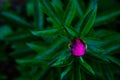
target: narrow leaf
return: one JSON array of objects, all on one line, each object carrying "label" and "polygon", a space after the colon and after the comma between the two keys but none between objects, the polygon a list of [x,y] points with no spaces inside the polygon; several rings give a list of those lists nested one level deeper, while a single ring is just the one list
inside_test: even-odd
[{"label": "narrow leaf", "polygon": [[1,12],[0,15],[1,15],[7,19],[8,20],[14,23],[16,23],[20,25],[25,26],[31,28],[32,28],[32,25],[28,23],[24,20],[17,16],[7,12]]},{"label": "narrow leaf", "polygon": [[94,75],[95,75],[95,73],[91,66],[86,62],[82,59],[81,58],[80,56],[80,63],[83,67]]},{"label": "narrow leaf", "polygon": [[120,49],[120,45],[118,44],[119,45],[114,45],[107,47],[103,53],[104,54],[106,54],[110,55],[114,54],[118,52],[120,52],[119,49]]},{"label": "narrow leaf", "polygon": [[68,60],[70,56],[70,54],[67,54],[65,53],[61,55],[57,61],[53,64],[51,65],[53,66],[60,67],[64,67],[64,66],[72,64],[70,63],[72,62]]},{"label": "narrow leaf", "polygon": [[51,65],[59,59],[62,54],[66,53],[67,50],[66,49],[56,52],[58,54],[53,53],[50,55],[51,56],[47,58],[52,59],[52,60],[47,64],[51,66]]},{"label": "narrow leaf", "polygon": [[64,15],[64,19],[65,25],[70,25],[75,15],[76,11],[75,3],[74,5],[72,0],[70,0],[67,6],[67,9],[64,11],[66,11]]},{"label": "narrow leaf", "polygon": [[88,38],[84,38],[84,39],[88,45],[97,46],[95,47],[100,47],[104,46],[105,42],[102,40],[101,40],[90,38],[86,37]]},{"label": "narrow leaf", "polygon": [[27,43],[27,47],[28,45],[29,47],[37,52],[41,52],[45,50],[46,50],[44,46],[43,48],[43,46],[32,43]]},{"label": "narrow leaf", "polygon": [[106,56],[107,55],[102,54],[101,50],[99,50],[99,48],[92,46],[88,46],[88,49],[89,55],[93,56],[104,61],[109,62],[109,61]]},{"label": "narrow leaf", "polygon": [[3,25],[5,26],[1,26],[0,29],[0,39],[2,39],[11,34],[12,33],[12,29],[7,25]]},{"label": "narrow leaf", "polygon": [[69,36],[76,37],[78,36],[78,33],[71,27],[65,25],[64,28],[68,34]]},{"label": "narrow leaf", "polygon": [[98,25],[107,23],[111,20],[113,19],[111,18],[114,18],[120,15],[120,9],[116,10],[114,10],[106,14],[103,12],[99,15],[101,16],[98,16],[95,20],[95,25]]},{"label": "narrow leaf", "polygon": [[81,80],[83,78],[81,78],[80,65],[78,65],[79,61],[79,56],[78,58],[74,57],[73,66],[72,68],[74,80]]},{"label": "narrow leaf", "polygon": [[107,56],[108,59],[112,62],[118,65],[119,67],[120,65],[120,60],[116,58],[111,56]]},{"label": "narrow leaf", "polygon": [[105,64],[103,71],[104,74],[105,72],[106,78],[108,80],[115,80],[113,71],[111,67],[112,66],[106,65]]},{"label": "narrow leaf", "polygon": [[42,7],[43,11],[45,11],[45,13],[51,17],[53,20],[54,18],[54,20],[57,24],[61,25],[62,22],[61,22],[60,18],[59,18],[57,13],[51,3],[47,0],[40,0],[42,5],[41,4],[41,9]]},{"label": "narrow leaf", "polygon": [[18,34],[20,33],[16,34],[16,33],[5,38],[6,41],[17,41],[27,39],[29,39],[34,36],[28,33],[24,33],[23,31],[23,34]]},{"label": "narrow leaf", "polygon": [[[89,27],[90,28],[86,31],[89,32],[89,31],[92,26],[94,22],[94,18],[96,17],[97,5],[97,0],[92,0],[89,5],[88,8],[83,16],[82,20],[80,20],[76,26],[77,33],[78,31],[81,36],[83,33],[83,29],[86,30],[83,28]],[[87,34],[86,32],[85,36]],[[91,24],[91,22],[92,22],[92,23]],[[85,26],[86,26],[87,27],[85,27]],[[81,35],[81,33],[82,33],[82,34]],[[83,36],[84,36],[84,35],[83,34]]]},{"label": "narrow leaf", "polygon": [[60,80],[63,80],[66,75],[70,72],[71,68],[69,65],[61,74]]},{"label": "narrow leaf", "polygon": [[90,30],[93,26],[95,18],[96,18],[97,6],[98,5],[96,5],[91,14],[88,20],[83,29],[81,33],[81,36],[83,36],[87,35]]},{"label": "narrow leaf", "polygon": [[74,0],[74,2],[75,4],[80,17],[81,19],[83,17],[83,13],[84,13],[82,9],[82,6],[84,6],[84,1],[82,0]]},{"label": "narrow leaf", "polygon": [[40,28],[43,26],[43,20],[44,22],[43,18],[43,14],[40,7],[40,3],[39,0],[33,0],[34,4],[34,18],[36,26]]},{"label": "narrow leaf", "polygon": [[58,14],[60,13],[60,15],[58,15],[60,18],[64,17],[61,15],[64,15],[63,5],[64,5],[61,0],[52,0],[51,2],[53,6],[54,8],[55,6],[55,10],[57,13]]},{"label": "narrow leaf", "polygon": [[41,52],[34,58],[37,60],[42,60],[43,59],[53,52],[60,46],[61,46],[61,44],[65,41],[62,39],[57,39],[54,43],[54,44],[48,47],[47,50],[41,53]]},{"label": "narrow leaf", "polygon": [[52,36],[57,34],[55,33],[57,33],[59,29],[47,29],[45,30],[33,31],[31,31],[32,34],[39,37],[40,36]]}]

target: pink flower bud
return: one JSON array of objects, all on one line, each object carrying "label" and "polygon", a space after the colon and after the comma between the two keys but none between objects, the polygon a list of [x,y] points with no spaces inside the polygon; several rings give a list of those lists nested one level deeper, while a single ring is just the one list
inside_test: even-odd
[{"label": "pink flower bud", "polygon": [[78,39],[74,39],[69,45],[69,47],[73,56],[79,56],[77,57],[82,56],[86,53],[86,45],[82,40],[77,38]]}]

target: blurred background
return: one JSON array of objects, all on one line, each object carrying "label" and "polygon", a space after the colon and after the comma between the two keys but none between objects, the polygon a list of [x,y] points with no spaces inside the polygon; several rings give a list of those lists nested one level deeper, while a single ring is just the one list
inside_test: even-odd
[{"label": "blurred background", "polygon": [[[26,45],[26,43],[34,41],[35,43],[39,44],[39,42],[43,43],[43,44],[47,49],[47,43],[50,42],[50,38],[44,45],[44,41],[46,38],[45,39],[41,39],[41,37],[34,37],[36,36],[30,34],[30,30],[43,29],[45,29],[53,25],[52,21],[50,20],[48,15],[41,11],[43,10],[40,7],[40,13],[36,13],[36,6],[34,0],[0,0],[0,80],[49,80],[50,77],[46,78],[44,77],[51,76],[45,72],[52,73],[49,71],[54,69],[52,68],[50,69],[46,68],[44,69],[42,64],[44,64],[47,62],[41,62],[41,64],[33,66],[31,65],[35,63],[26,63],[28,61],[20,61],[21,65],[19,65],[19,61],[16,60],[21,59],[27,59],[32,57],[36,55],[37,53]],[[98,0],[98,4],[97,17],[95,21],[94,28],[95,31],[99,31],[96,34],[96,36],[101,36],[107,34],[106,37],[112,35],[109,39],[113,39],[113,38],[117,39],[118,43],[120,40],[120,14],[120,0]],[[112,55],[113,56],[115,56],[118,60],[117,64],[119,64],[119,66],[117,65],[114,66],[114,72],[111,73],[115,73],[114,75],[115,79],[103,78],[102,79],[98,78],[93,78],[89,80],[119,80],[120,78],[120,65],[119,61],[120,57],[120,44],[116,43],[118,44],[111,43],[111,45],[116,45],[113,50],[111,53]],[[53,5],[55,8],[56,6],[59,8],[63,9],[64,12],[66,7],[69,1],[69,0],[49,0]],[[81,15],[84,14],[87,8],[90,1],[91,0],[77,0],[81,3],[81,10],[84,12],[77,12],[81,14]],[[73,26],[77,24],[78,24],[79,20],[78,18],[75,18],[71,24]],[[40,22],[36,23],[36,22],[35,18],[37,14],[40,14]],[[94,33],[90,32],[93,34],[90,34],[90,36],[94,34],[96,33],[93,30]],[[59,67],[54,70],[59,71]],[[66,78],[62,80],[69,80],[69,78]],[[57,6],[57,4],[61,4],[62,6]],[[82,17],[77,14],[76,17]],[[37,24],[39,24],[39,26],[36,27]],[[62,13],[58,13],[61,15],[62,15]],[[60,1],[60,3],[56,3],[59,2]],[[112,53],[116,53],[114,54],[112,54]],[[110,47],[112,46],[107,46]],[[115,64],[110,64],[113,65]],[[52,79],[55,80],[57,79]],[[37,0],[39,1],[41,0]]]}]

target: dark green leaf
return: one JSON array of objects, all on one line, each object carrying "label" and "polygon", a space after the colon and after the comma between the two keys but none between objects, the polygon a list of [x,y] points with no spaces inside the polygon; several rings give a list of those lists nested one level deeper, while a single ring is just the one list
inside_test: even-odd
[{"label": "dark green leaf", "polygon": [[109,66],[108,64],[104,66],[103,74],[104,72],[106,76],[106,79],[111,80],[115,80],[113,71],[112,70],[111,66]]},{"label": "dark green leaf", "polygon": [[38,36],[51,36],[56,35],[56,33],[61,29],[47,29],[45,30],[33,31],[31,31],[33,35]]},{"label": "dark green leaf", "polygon": [[5,26],[1,26],[0,29],[0,39],[2,39],[11,34],[12,34],[12,29],[7,25],[3,25]]},{"label": "dark green leaf", "polygon": [[41,52],[47,49],[41,45],[39,45],[32,43],[27,43],[27,44],[29,47],[37,52]]},{"label": "dark green leaf", "polygon": [[61,74],[60,80],[63,80],[66,75],[70,72],[71,68],[69,65]]},{"label": "dark green leaf", "polygon": [[57,16],[62,17],[64,16],[60,16],[64,14],[63,5],[62,1],[60,0],[52,0],[51,2],[53,6],[54,8],[55,6],[55,10],[57,13],[58,15],[59,13],[61,14]]},{"label": "dark green leaf", "polygon": [[73,56],[74,60],[72,64],[72,68],[74,80],[81,80],[82,79],[81,76],[80,65],[78,65],[79,63],[79,57],[74,57]]},{"label": "dark green leaf", "polygon": [[68,34],[68,36],[75,37],[79,36],[78,35],[78,34],[72,27],[64,25],[64,27],[65,29]]},{"label": "dark green leaf", "polygon": [[12,21],[13,23],[17,23],[17,24],[25,26],[29,28],[32,28],[32,25],[28,23],[24,20],[17,16],[7,12],[1,12],[0,15],[1,15],[6,18],[6,20]]},{"label": "dark green leaf", "polygon": [[80,17],[81,19],[83,16],[83,12],[84,14],[82,7],[84,7],[84,1],[82,0],[74,0],[74,2],[75,4]]},{"label": "dark green leaf", "polygon": [[107,13],[102,12],[100,16],[98,16],[95,20],[95,25],[99,25],[107,23],[111,20],[113,19],[111,18],[114,18],[120,15],[120,9],[116,9],[118,10],[113,10],[106,14]]},{"label": "dark green leaf", "polygon": [[106,42],[102,41],[104,40],[93,39],[95,38],[90,38],[86,37],[88,38],[84,38],[85,41],[88,46],[90,45],[93,46],[100,47],[104,46]]},{"label": "dark green leaf", "polygon": [[86,62],[81,58],[83,57],[80,57],[80,63],[83,67],[94,75],[95,75],[95,73],[92,67]]},{"label": "dark green leaf", "polygon": [[67,60],[70,58],[70,54],[69,54],[65,52],[66,53],[62,54],[56,62],[52,64],[52,66],[61,67],[63,67],[67,65],[70,65],[72,61],[70,60],[71,61]]},{"label": "dark green leaf", "polygon": [[21,50],[17,49],[14,51],[10,53],[10,57],[11,56],[15,58],[24,57],[32,54],[35,53],[32,49],[28,48],[23,48],[25,49],[19,49]]},{"label": "dark green leaf", "polygon": [[24,64],[29,63],[29,64],[34,63],[34,60],[30,59],[16,59],[16,62],[20,64]]},{"label": "dark green leaf", "polygon": [[92,52],[99,53],[103,53],[105,50],[103,48],[91,45],[88,45],[88,49],[92,50],[90,51]]},{"label": "dark green leaf", "polygon": [[114,54],[118,52],[119,54],[120,50],[119,52],[120,46],[120,45],[116,44],[114,45],[113,45],[106,47],[104,52],[103,53],[103,54],[107,54],[110,55]]},{"label": "dark green leaf", "polygon": [[34,4],[34,17],[36,26],[40,28],[43,27],[43,20],[44,22],[43,18],[43,14],[40,7],[40,3],[39,0],[33,0]]},{"label": "dark green leaf", "polygon": [[40,69],[38,72],[38,69],[34,75],[33,74],[32,72],[33,78],[33,80],[38,80],[42,78],[46,72],[47,72],[48,68],[46,69],[42,69],[42,72]]},{"label": "dark green leaf", "polygon": [[30,59],[16,59],[16,62],[21,65],[23,66],[27,65],[32,66],[38,66],[42,65],[41,68],[43,65],[47,65],[47,62],[42,60],[37,60],[33,58],[28,58]]},{"label": "dark green leaf", "polygon": [[88,49],[89,55],[93,56],[104,61],[109,62],[109,61],[106,56],[107,55],[102,54],[102,52],[100,52],[104,50],[101,50],[100,49],[94,46],[88,46]]},{"label": "dark green leaf", "polygon": [[83,29],[81,33],[81,36],[83,36],[87,35],[90,30],[93,26],[95,18],[96,18],[97,6],[98,5],[96,5],[93,10],[91,14],[90,15],[90,16]]},{"label": "dark green leaf", "polygon": [[42,5],[41,6],[41,7],[45,13],[51,17],[57,24],[61,25],[62,23],[59,17],[58,16],[58,15],[51,3],[47,0],[40,0]]},{"label": "dark green leaf", "polygon": [[75,3],[74,5],[72,0],[69,0],[69,2],[67,6],[67,9],[64,11],[66,11],[64,15],[64,21],[65,25],[70,25],[75,15],[76,11]]},{"label": "dark green leaf", "polygon": [[31,34],[27,33],[22,32],[24,33],[23,34],[19,34],[19,32],[17,35],[17,33],[9,36],[4,39],[7,41],[18,41],[26,39],[30,39],[32,37],[33,40],[33,36]]},{"label": "dark green leaf", "polygon": [[59,38],[53,43],[55,44],[53,44],[47,48],[47,50],[41,53],[41,52],[34,58],[37,60],[41,60],[48,56],[49,54],[54,52],[55,50],[61,46],[64,41],[63,39],[59,39]]},{"label": "dark green leaf", "polygon": [[34,13],[34,5],[32,1],[31,1],[27,3],[26,6],[26,12],[28,16],[32,16]]},{"label": "dark green leaf", "polygon": [[[96,17],[97,7],[97,0],[92,0],[89,5],[88,8],[85,13],[82,19],[83,20],[80,20],[76,26],[76,31],[79,32],[80,35],[82,35],[84,33],[83,30],[84,28],[84,30],[86,34],[85,35],[87,34],[93,25],[95,17]],[[88,30],[87,28],[88,26]],[[85,28],[85,26],[86,26],[86,27]],[[87,31],[85,31],[85,30],[86,30]],[[82,33],[82,34],[81,34],[81,33]]]},{"label": "dark green leaf", "polygon": [[62,50],[58,52],[55,53],[57,54],[53,53],[49,56],[48,55],[48,59],[51,59],[51,61],[47,64],[51,66],[55,61],[59,59],[61,55],[67,52],[66,48],[65,50]]},{"label": "dark green leaf", "polygon": [[119,67],[120,65],[120,60],[116,58],[111,56],[107,56],[108,59],[112,62],[118,65]]}]

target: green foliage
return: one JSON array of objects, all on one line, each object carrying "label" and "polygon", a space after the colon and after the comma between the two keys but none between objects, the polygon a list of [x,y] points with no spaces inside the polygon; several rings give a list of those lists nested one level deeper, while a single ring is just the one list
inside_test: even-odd
[{"label": "green foliage", "polygon": [[90,72],[94,75],[95,75],[95,73],[91,66],[82,59],[82,57],[80,57],[80,64]]},{"label": "green foliage", "polygon": [[[105,0],[107,1],[99,0],[71,0],[31,0],[24,2],[20,1],[19,5],[16,0],[6,2],[4,5],[5,7],[1,9],[0,16],[0,45],[1,45],[0,50],[0,63],[1,61],[0,70],[0,80],[119,80],[120,68],[120,61],[119,57],[120,49],[120,33],[118,30],[118,25],[120,25],[120,5],[118,0]],[[84,56],[76,57],[72,55],[70,50],[68,46],[73,39],[78,38],[83,40],[87,46],[86,52]],[[15,10],[11,8],[14,6]],[[1,6],[1,0],[0,2],[0,8]]]}]

